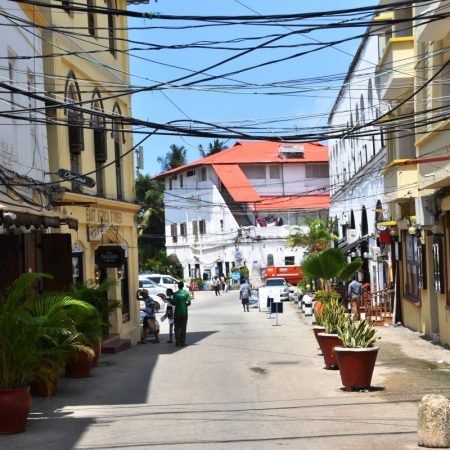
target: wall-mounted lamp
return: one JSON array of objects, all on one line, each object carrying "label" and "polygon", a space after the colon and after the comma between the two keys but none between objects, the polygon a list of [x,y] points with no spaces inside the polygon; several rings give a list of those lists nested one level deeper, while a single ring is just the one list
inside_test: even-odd
[{"label": "wall-mounted lamp", "polygon": [[368,252],[364,252],[362,256],[363,256],[364,259],[368,259],[370,258],[370,254]]},{"label": "wall-mounted lamp", "polygon": [[410,226],[408,229],[408,234],[412,235],[416,235],[417,231],[417,228],[414,226]]}]

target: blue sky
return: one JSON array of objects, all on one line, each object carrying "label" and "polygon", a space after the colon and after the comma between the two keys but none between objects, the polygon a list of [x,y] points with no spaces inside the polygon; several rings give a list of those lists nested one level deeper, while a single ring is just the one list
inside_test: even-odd
[{"label": "blue sky", "polygon": [[[298,120],[289,124],[300,126],[315,126],[326,123],[325,119],[305,116],[329,112],[338,90],[322,90],[304,95],[295,96],[240,94],[209,92],[203,89],[190,90],[173,88],[167,90],[142,93],[133,96],[133,117],[161,123],[182,119],[190,119],[210,122],[237,121],[247,120],[256,124],[267,118],[298,116]],[[178,16],[189,15],[256,15],[251,9],[262,15],[343,9],[377,4],[375,1],[362,0],[320,1],[304,0],[300,1],[288,0],[267,1],[243,0],[208,1],[204,0],[160,0],[143,6],[130,6],[132,10],[150,11]],[[240,81],[256,83],[271,83],[282,80],[301,79],[346,72],[360,41],[353,40],[318,52],[233,76]],[[224,50],[184,49],[178,50],[139,51],[134,54],[149,60],[130,57],[132,84],[142,86],[170,80],[188,74],[184,69],[199,70],[234,54]],[[130,30],[128,38],[162,45],[177,44],[265,35],[290,32],[286,27],[259,27],[243,26],[176,30]],[[162,171],[156,157],[166,155],[171,144],[182,145],[187,149],[188,162],[199,159],[198,144],[205,146],[214,139],[153,135],[144,144],[144,174],[154,175]],[[300,51],[300,49],[264,49],[252,53],[218,68],[210,70],[208,74],[217,75],[272,59],[276,59]],[[363,29],[337,29],[333,30],[319,30],[305,37],[297,35],[280,41],[285,44],[309,43],[333,40],[362,33]],[[148,21],[129,19],[129,26],[156,25],[175,25],[174,21]],[[231,139],[226,145],[231,146],[236,142]],[[135,143],[143,136],[135,135]],[[179,68],[168,67],[161,64],[173,65]],[[177,25],[188,23],[176,21]]]}]

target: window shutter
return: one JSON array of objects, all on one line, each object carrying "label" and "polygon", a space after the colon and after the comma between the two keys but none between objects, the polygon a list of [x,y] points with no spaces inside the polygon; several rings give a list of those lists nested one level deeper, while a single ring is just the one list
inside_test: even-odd
[{"label": "window shutter", "polygon": [[74,154],[79,154],[84,148],[83,120],[81,114],[77,112],[69,110],[68,117],[69,146],[70,152]]},{"label": "window shutter", "polygon": [[5,287],[9,285],[23,273],[23,260],[22,241],[23,235],[8,235],[4,234],[0,236],[0,247],[3,261],[2,268],[0,271],[0,291],[4,291]]},{"label": "window shutter", "polygon": [[97,124],[94,128],[94,141],[95,161],[99,163],[105,163],[107,160],[107,155],[106,134],[104,128],[100,127]]},{"label": "window shutter", "polygon": [[72,281],[72,257],[71,238],[70,234],[42,234],[42,272],[51,274],[54,278],[50,279],[44,279],[44,291],[57,291],[61,292],[68,291]]}]

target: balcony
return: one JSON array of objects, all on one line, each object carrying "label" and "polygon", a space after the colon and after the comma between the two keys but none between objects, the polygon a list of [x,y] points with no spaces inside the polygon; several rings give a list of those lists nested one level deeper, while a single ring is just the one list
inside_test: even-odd
[{"label": "balcony", "polygon": [[403,37],[393,37],[389,39],[377,68],[377,72],[379,75],[379,83],[378,87],[381,99],[389,101],[397,99],[413,89],[414,75],[414,38],[411,36],[405,36]]},{"label": "balcony", "polygon": [[450,14],[450,5],[447,0],[433,2],[430,4],[420,4],[415,7],[415,11],[416,21],[415,19],[416,29],[415,33],[417,41],[427,42],[434,41],[438,41],[444,39],[449,32],[450,28],[450,16],[443,19],[432,21],[426,16]]},{"label": "balcony", "polygon": [[403,200],[408,200],[418,195],[418,181],[417,164],[408,164],[408,160],[393,160],[384,171],[384,182],[386,198],[388,202],[400,202]]}]

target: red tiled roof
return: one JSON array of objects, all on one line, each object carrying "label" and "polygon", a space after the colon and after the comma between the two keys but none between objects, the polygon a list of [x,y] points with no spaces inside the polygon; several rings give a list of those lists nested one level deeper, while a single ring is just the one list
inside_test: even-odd
[{"label": "red tiled roof", "polygon": [[260,201],[255,203],[254,208],[255,211],[262,211],[281,210],[290,209],[288,210],[297,209],[329,209],[330,198],[329,195],[310,195],[308,196],[288,196],[282,197],[278,196],[274,197],[260,197]]},{"label": "red tiled roof", "polygon": [[260,196],[237,164],[218,165],[214,164],[213,167],[223,185],[224,185],[234,200],[238,202],[250,202],[259,200]]},{"label": "red tiled roof", "polygon": [[[191,163],[185,165],[162,173],[154,177],[156,179],[161,179],[170,174],[174,174],[192,167],[207,165],[232,164],[248,164],[271,163],[284,164],[320,162],[328,162],[328,147],[319,143],[284,143],[265,141],[244,141],[242,142],[237,142],[233,147]],[[303,146],[304,154],[302,158],[294,158],[282,159],[279,155],[279,150],[280,146],[294,146],[299,145]]]}]

